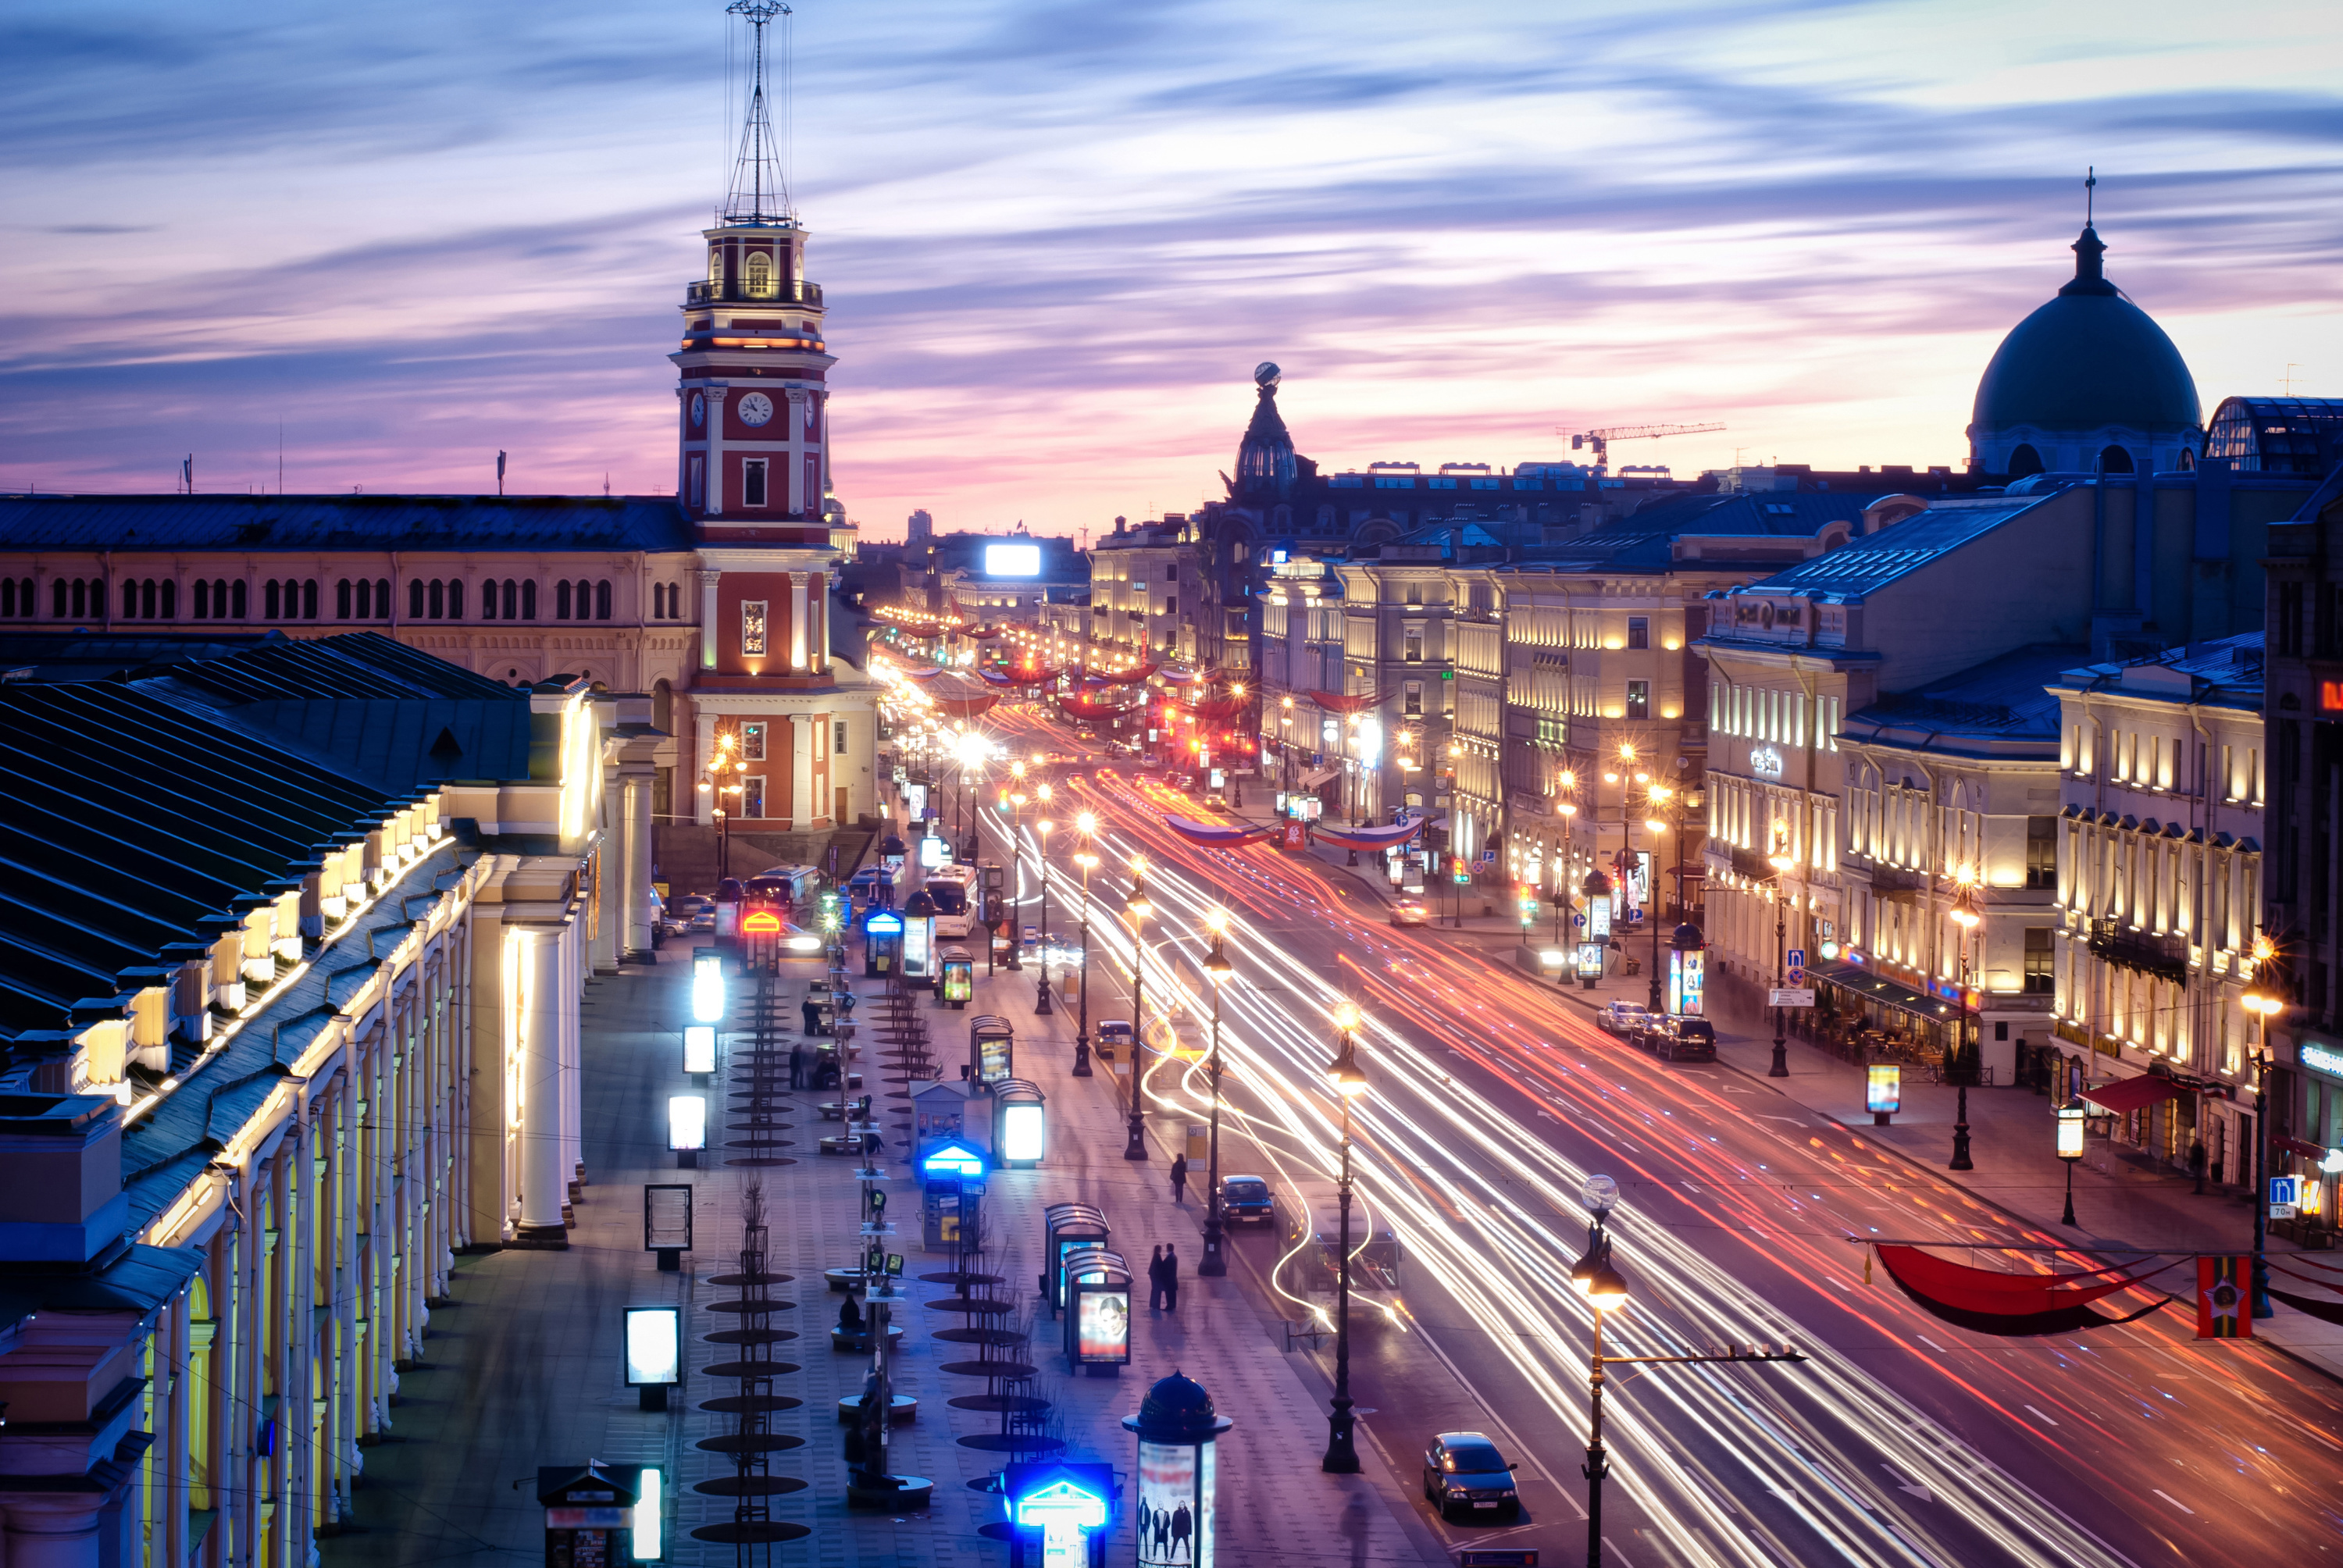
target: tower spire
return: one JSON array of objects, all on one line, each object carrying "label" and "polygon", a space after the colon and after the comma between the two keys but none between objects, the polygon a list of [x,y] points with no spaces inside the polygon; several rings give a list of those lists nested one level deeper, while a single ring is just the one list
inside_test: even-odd
[{"label": "tower spire", "polygon": [[793,15],[790,6],[780,0],[733,0],[726,11],[745,20],[752,29],[751,85],[741,137],[723,216],[726,224],[790,222],[795,218],[786,185],[780,149],[771,124],[767,84],[768,27],[776,18]]},{"label": "tower spire", "polygon": [[2086,191],[2087,195],[2087,228],[2095,225],[2095,200],[2096,175],[2095,166],[2087,166]]}]

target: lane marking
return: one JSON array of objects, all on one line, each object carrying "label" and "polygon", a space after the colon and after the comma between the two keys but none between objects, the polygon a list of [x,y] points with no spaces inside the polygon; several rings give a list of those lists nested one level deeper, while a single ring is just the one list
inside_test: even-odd
[{"label": "lane marking", "polygon": [[2152,1489],[2154,1493],[2185,1513],[2195,1516],[2195,1511],[2189,1508],[2160,1489]]},{"label": "lane marking", "polygon": [[1924,1334],[1916,1334],[1916,1338],[1934,1351],[1941,1354],[1950,1353],[1942,1346],[1937,1344]]},{"label": "lane marking", "polygon": [[2024,1408],[2043,1422],[2054,1427],[2060,1425],[2057,1422],[2030,1404],[2025,1404]]}]

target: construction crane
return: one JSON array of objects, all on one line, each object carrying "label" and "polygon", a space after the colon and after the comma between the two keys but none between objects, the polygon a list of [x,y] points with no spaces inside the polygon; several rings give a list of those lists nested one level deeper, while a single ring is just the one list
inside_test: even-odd
[{"label": "construction crane", "polygon": [[1692,434],[1719,432],[1727,428],[1723,423],[1703,423],[1609,427],[1575,434],[1557,426],[1554,433],[1569,435],[1573,450],[1592,447],[1597,466],[1607,466],[1607,446],[1610,441],[1667,437]]}]

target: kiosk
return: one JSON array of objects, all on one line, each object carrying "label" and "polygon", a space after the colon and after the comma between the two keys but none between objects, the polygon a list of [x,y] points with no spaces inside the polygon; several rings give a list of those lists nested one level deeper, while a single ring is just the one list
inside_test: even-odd
[{"label": "kiosk", "polygon": [[942,949],[940,960],[940,996],[946,1004],[957,1010],[965,1010],[972,997],[973,980],[973,958],[963,947],[951,946]]},{"label": "kiosk", "polygon": [[1005,1078],[992,1085],[993,1123],[992,1152],[996,1162],[1001,1169],[1031,1169],[1040,1166],[1046,1154],[1045,1096],[1032,1082],[1021,1079]]},{"label": "kiosk", "polygon": [[1071,1369],[1080,1369],[1084,1375],[1111,1377],[1131,1361],[1131,1274],[1121,1255],[1104,1246],[1086,1246],[1070,1251],[1062,1259],[1067,1299],[1063,1347]]},{"label": "kiosk", "polygon": [[981,1014],[971,1020],[969,1062],[970,1081],[982,1088],[990,1088],[1013,1074],[1014,1027],[1004,1016]]},{"label": "kiosk", "polygon": [[1136,1435],[1138,1494],[1135,1515],[1138,1568],[1191,1568],[1213,1562],[1216,1503],[1216,1442],[1234,1423],[1218,1415],[1205,1389],[1176,1371],[1152,1386],[1135,1415],[1124,1418],[1122,1425]]},{"label": "kiosk", "polygon": [[962,1224],[972,1221],[985,1189],[986,1160],[970,1140],[946,1140],[919,1158],[918,1166],[923,1191],[922,1236],[925,1251],[955,1251],[960,1246]]},{"label": "kiosk", "polygon": [[978,1093],[967,1081],[935,1080],[920,1084],[910,1091],[914,1117],[913,1149],[922,1154],[946,1141],[971,1141],[982,1132],[981,1126],[970,1126],[970,1101]]},{"label": "kiosk", "polygon": [[537,1497],[545,1513],[545,1562],[548,1568],[603,1568],[662,1559],[663,1472],[656,1465],[595,1461],[581,1465],[539,1466],[537,1474]]},{"label": "kiosk", "polygon": [[882,908],[875,908],[866,914],[863,924],[865,972],[867,976],[885,976],[894,973],[901,964],[905,921],[901,915]]},{"label": "kiosk", "polygon": [[1111,1232],[1100,1209],[1079,1201],[1049,1205],[1044,1211],[1045,1231],[1044,1270],[1037,1282],[1053,1314],[1063,1309],[1066,1301],[1064,1259],[1072,1251],[1106,1245]]},{"label": "kiosk", "polygon": [[1111,1464],[1053,1462],[1011,1462],[1002,1472],[1001,1492],[1010,1533],[1010,1568],[1105,1568],[1117,1487]]}]

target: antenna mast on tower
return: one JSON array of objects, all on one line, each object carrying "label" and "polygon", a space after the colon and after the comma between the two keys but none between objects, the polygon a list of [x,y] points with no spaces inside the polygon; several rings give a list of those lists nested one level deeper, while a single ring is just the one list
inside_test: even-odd
[{"label": "antenna mast on tower", "polygon": [[790,6],[780,0],[732,0],[727,14],[741,16],[752,28],[751,88],[739,151],[722,218],[725,225],[794,222],[782,165],[782,155],[771,124],[767,89],[767,28],[776,18],[793,15]]}]

